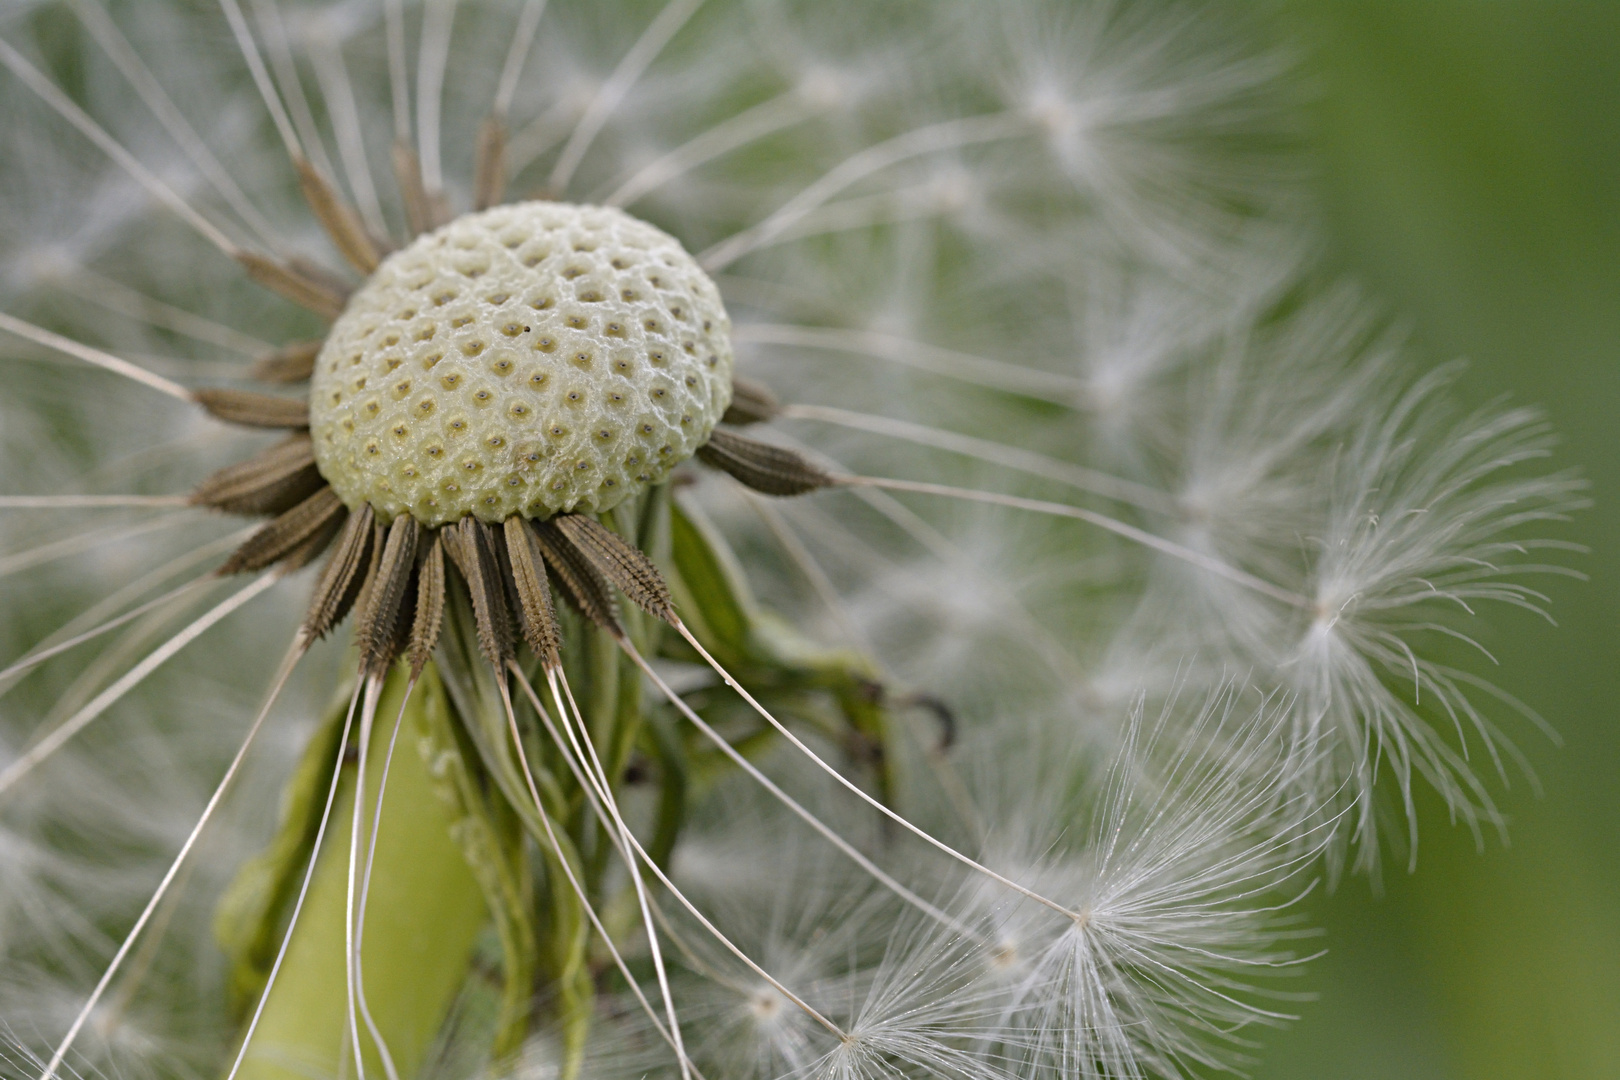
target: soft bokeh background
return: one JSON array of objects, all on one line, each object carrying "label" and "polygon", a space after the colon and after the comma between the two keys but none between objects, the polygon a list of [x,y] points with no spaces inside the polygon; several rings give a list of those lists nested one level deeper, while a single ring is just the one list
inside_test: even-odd
[{"label": "soft bokeh background", "polygon": [[1321,997],[1290,1032],[1268,1037],[1262,1080],[1610,1080],[1620,1076],[1620,638],[1620,201],[1620,4],[1610,0],[1282,0],[1283,26],[1307,47],[1316,103],[1312,117],[1336,259],[1410,323],[1415,341],[1433,362],[1463,355],[1472,363],[1461,390],[1477,403],[1501,394],[1545,406],[1565,440],[1561,463],[1581,466],[1596,504],[1571,532],[1594,552],[1575,561],[1591,582],[1550,582],[1558,628],[1500,612],[1492,616],[1492,641],[1504,644],[1500,685],[1538,707],[1566,739],[1558,750],[1520,724],[1514,728],[1546,787],[1541,799],[1518,783],[1502,800],[1511,820],[1511,847],[1489,841],[1481,854],[1468,832],[1450,827],[1436,799],[1426,805],[1416,875],[1392,858],[1379,899],[1358,879],[1316,908],[1332,952],[1310,975]]}]

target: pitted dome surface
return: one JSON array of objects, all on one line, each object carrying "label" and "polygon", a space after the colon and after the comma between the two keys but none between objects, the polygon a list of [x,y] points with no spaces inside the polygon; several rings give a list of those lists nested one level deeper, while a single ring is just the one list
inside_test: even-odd
[{"label": "pitted dome surface", "polygon": [[465,215],[388,257],[350,299],[320,351],[311,387],[310,418],[317,466],[348,507],[369,503],[386,520],[407,512],[427,526],[447,523],[470,513],[491,522],[517,514],[540,519],[565,511],[601,512],[660,480],[704,443],[730,401],[733,360],[728,319],[715,286],[675,239],[614,208],[528,201]]}]

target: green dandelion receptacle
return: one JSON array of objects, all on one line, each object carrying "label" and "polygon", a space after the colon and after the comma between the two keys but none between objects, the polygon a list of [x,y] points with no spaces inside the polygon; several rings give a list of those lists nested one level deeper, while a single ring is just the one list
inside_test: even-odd
[{"label": "green dandelion receptacle", "polygon": [[471,514],[494,523],[513,515],[542,519],[560,512],[602,513],[660,481],[704,443],[730,403],[733,361],[729,321],[714,284],[674,238],[613,208],[527,201],[462,216],[386,258],[350,299],[317,358],[311,386],[310,425],[319,469],[348,506],[371,505],[385,521],[404,512],[433,527]]}]

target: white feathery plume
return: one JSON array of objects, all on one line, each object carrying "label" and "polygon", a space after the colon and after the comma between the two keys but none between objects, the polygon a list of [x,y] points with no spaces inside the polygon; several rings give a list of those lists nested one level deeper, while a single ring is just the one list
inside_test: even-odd
[{"label": "white feathery plume", "polygon": [[[1289,135],[1287,58],[1245,42],[1235,11],[1180,4],[1149,7],[1108,1],[1070,7],[1011,6],[998,11],[1003,33],[980,40],[994,43],[986,68],[1000,68],[997,88],[1005,101],[1039,125],[1043,151],[1066,180],[1081,208],[1077,220],[1093,224],[1089,242],[1119,244],[1129,256],[1139,256],[1204,288],[1228,273],[1223,261],[1242,250],[1240,241],[1253,239],[1255,222],[1275,215],[1287,222],[1301,210],[1288,191],[1293,165],[1281,149]],[[1255,136],[1275,140],[1272,153],[1236,149],[1239,140]]]},{"label": "white feathery plume", "polygon": [[1428,781],[1472,829],[1502,824],[1476,769],[1495,772],[1507,783],[1509,764],[1534,776],[1523,756],[1487,713],[1505,707],[1553,734],[1533,711],[1461,667],[1435,659],[1433,641],[1450,639],[1495,661],[1469,634],[1484,603],[1508,604],[1546,616],[1546,598],[1523,577],[1572,572],[1547,562],[1543,552],[1569,551],[1569,545],[1540,535],[1584,505],[1583,483],[1569,473],[1548,475],[1524,468],[1549,456],[1554,438],[1535,409],[1489,406],[1459,420],[1442,395],[1459,373],[1454,366],[1438,370],[1367,415],[1331,466],[1329,502],[1321,533],[1308,539],[1313,549],[1309,585],[1314,606],[1292,652],[1280,657],[1280,671],[1297,693],[1294,722],[1299,737],[1327,747],[1306,782],[1328,808],[1351,803],[1358,865],[1369,869],[1377,864],[1375,787],[1380,766],[1393,773],[1409,821],[1414,777]]},{"label": "white feathery plume", "polygon": [[[1299,755],[1282,740],[1288,709],[1238,683],[1229,683],[1190,708],[1173,697],[1155,722],[1145,724],[1140,701],[1134,709],[1121,750],[1107,775],[1085,780],[1047,760],[1001,776],[1005,788],[1038,776],[1052,817],[1028,818],[1044,800],[1023,799],[985,843],[985,857],[1068,904],[1081,916],[1065,923],[1030,904],[1009,902],[978,886],[966,894],[990,926],[981,955],[987,978],[1000,989],[979,1038],[1009,1056],[1016,1074],[1103,1077],[1184,1076],[1202,1067],[1228,1068],[1245,1060],[1253,1045],[1247,1029],[1289,1020],[1268,980],[1297,972],[1304,959],[1291,943],[1301,932],[1296,905],[1310,889],[1315,857],[1332,834],[1332,822],[1303,826],[1308,804],[1286,791],[1287,765]],[[1076,789],[1086,809],[1071,827]]]}]

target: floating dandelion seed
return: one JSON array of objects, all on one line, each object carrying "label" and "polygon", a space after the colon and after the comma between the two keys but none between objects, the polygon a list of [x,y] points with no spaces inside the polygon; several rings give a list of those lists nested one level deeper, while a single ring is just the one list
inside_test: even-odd
[{"label": "floating dandelion seed", "polygon": [[[1241,1061],[1249,1027],[1281,1021],[1255,974],[1294,968],[1292,915],[1320,858],[1374,863],[1378,763],[1432,781],[1473,824],[1494,815],[1464,759],[1469,738],[1510,749],[1475,702],[1485,684],[1420,649],[1422,633],[1461,634],[1435,606],[1540,600],[1513,579],[1525,529],[1579,505],[1573,481],[1522,474],[1547,437],[1524,411],[1442,423],[1433,381],[1396,395],[1392,351],[1354,293],[1314,282],[1280,61],[1244,46],[1223,8],[936,4],[868,11],[674,0],[635,14],[612,4],[220,4],[219,14],[76,1],[3,24],[8,124],[39,153],[5,198],[7,332],[31,375],[5,403],[5,553],[17,613],[59,609],[32,581],[96,601],[60,626],[20,613],[0,695],[33,678],[43,723],[9,724],[0,769],[4,1009],[21,999],[6,1068],[29,1076],[179,1066],[236,1076],[631,1072],[694,1076],[1180,1076]],[[146,690],[210,648],[227,687],[258,657],[280,657],[244,736],[220,753],[176,694]],[[211,852],[244,816],[268,824],[266,785],[288,777],[274,834],[223,888]],[[137,702],[166,715],[150,743],[189,749],[108,762],[96,729]],[[290,643],[234,617],[307,566],[313,579]],[[322,722],[287,736],[282,696],[338,697]],[[206,775],[180,826],[156,779]],[[352,648],[334,677],[317,645],[353,615]],[[116,409],[92,403],[87,367],[122,380]],[[131,895],[122,863],[146,866],[152,847],[164,858]],[[1456,746],[1418,711],[1435,702],[1457,726]],[[261,522],[193,538],[225,514]],[[213,922],[227,971],[192,927]],[[272,310],[251,282],[304,310]]]}]

